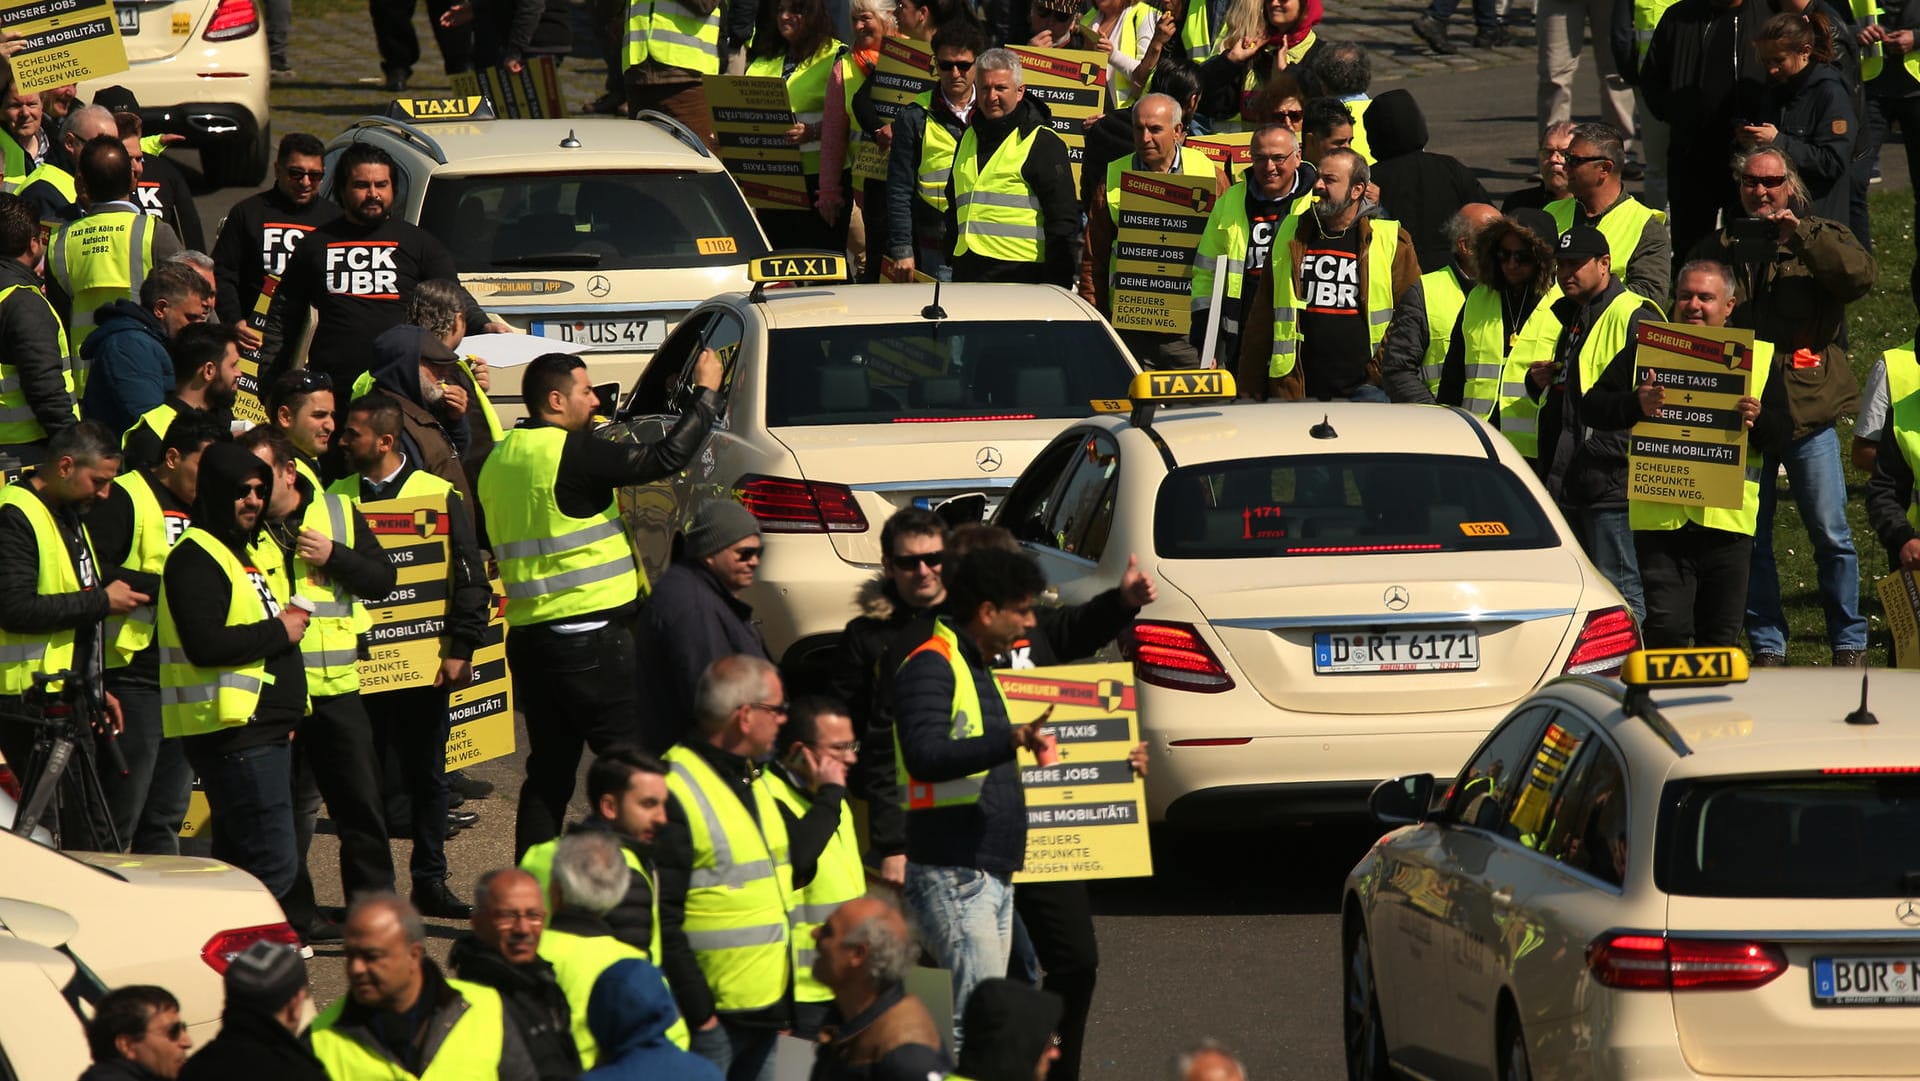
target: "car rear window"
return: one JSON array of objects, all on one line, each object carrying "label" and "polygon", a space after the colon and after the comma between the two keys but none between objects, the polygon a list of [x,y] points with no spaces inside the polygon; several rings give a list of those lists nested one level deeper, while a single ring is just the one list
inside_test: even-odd
[{"label": "car rear window", "polygon": [[1478,458],[1407,454],[1328,455],[1260,457],[1175,468],[1160,484],[1154,521],[1156,549],[1166,558],[1223,559],[1529,549],[1558,546],[1559,537],[1528,489],[1501,464]]},{"label": "car rear window", "polygon": [[1662,817],[1655,879],[1667,893],[1704,897],[1793,898],[1903,898],[1913,896],[1920,866],[1920,776],[1806,776],[1677,783],[1669,787]]},{"label": "car rear window", "polygon": [[949,322],[794,328],[770,331],[766,422],[769,427],[879,423],[1075,418],[1092,416],[1091,401],[1123,393],[1133,373],[1122,351],[1102,323],[1077,320],[1054,321]]},{"label": "car rear window", "polygon": [[766,252],[758,227],[739,192],[723,173],[652,171],[498,174],[432,177],[424,195],[420,225],[447,244],[461,274],[520,270],[619,270],[736,265]]}]

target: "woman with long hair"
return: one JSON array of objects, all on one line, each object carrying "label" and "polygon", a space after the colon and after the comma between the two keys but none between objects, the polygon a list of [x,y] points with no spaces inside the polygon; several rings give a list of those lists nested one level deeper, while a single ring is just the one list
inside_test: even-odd
[{"label": "woman with long hair", "polygon": [[807,200],[812,209],[759,210],[755,212],[773,248],[812,248],[833,251],[844,250],[847,220],[844,205],[826,206],[821,199],[822,140],[830,82],[843,47],[835,38],[823,0],[778,0],[769,17],[763,16],[750,48],[746,75],[784,78],[796,120],[786,137],[802,151]]},{"label": "woman with long hair", "polygon": [[819,209],[822,219],[832,221],[846,205],[845,183],[863,154],[869,158],[869,175],[876,164],[881,176],[856,176],[853,199],[860,208],[864,232],[865,263],[859,279],[868,283],[878,280],[880,254],[886,250],[886,219],[883,211],[885,158],[891,137],[890,126],[872,109],[870,78],[879,62],[881,41],[897,34],[895,0],[852,0],[853,46],[841,55],[830,76],[825,103]]},{"label": "woman with long hair", "polygon": [[1560,295],[1554,280],[1554,222],[1543,210],[1523,209],[1487,224],[1475,239],[1476,284],[1468,293],[1443,369],[1436,399],[1442,404],[1458,404],[1484,418],[1494,416],[1503,433],[1530,459],[1538,456],[1537,404],[1525,388],[1529,367],[1536,361],[1551,360],[1560,325],[1551,308]]},{"label": "woman with long hair", "polygon": [[1314,29],[1323,15],[1321,0],[1232,0],[1218,37],[1219,52],[1202,66],[1203,98],[1202,111],[1210,116],[1226,118],[1217,130],[1248,130],[1262,122],[1246,115],[1274,73],[1304,64],[1319,42]]},{"label": "woman with long hair", "polygon": [[1142,0],[1094,0],[1093,6],[1080,18],[1078,25],[1108,53],[1107,82],[1107,103],[1110,111],[1130,107],[1139,97],[1165,46],[1178,29],[1171,15]]},{"label": "woman with long hair", "polygon": [[1833,63],[1837,54],[1831,25],[1824,14],[1811,12],[1775,14],[1762,23],[1755,44],[1768,84],[1762,119],[1739,128],[1735,135],[1740,147],[1747,149],[1770,144],[1786,153],[1807,185],[1814,215],[1844,222],[1850,217],[1848,179],[1859,134],[1859,123],[1848,82]]}]

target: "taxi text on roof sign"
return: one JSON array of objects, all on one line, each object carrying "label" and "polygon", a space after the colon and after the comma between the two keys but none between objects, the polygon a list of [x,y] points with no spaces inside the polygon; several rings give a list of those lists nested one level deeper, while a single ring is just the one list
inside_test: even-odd
[{"label": "taxi text on roof sign", "polygon": [[419,121],[460,120],[480,120],[495,119],[495,114],[488,99],[481,94],[438,98],[395,98],[389,110],[390,118]]},{"label": "taxi text on roof sign", "polygon": [[749,280],[756,283],[806,281],[844,281],[850,278],[848,260],[843,256],[821,253],[776,254],[751,260],[748,265]]},{"label": "taxi text on roof sign", "polygon": [[1748,658],[1739,648],[1644,650],[1629,654],[1622,666],[1620,677],[1623,683],[1636,687],[1686,686],[1712,686],[1746,681],[1749,675]]},{"label": "taxi text on roof sign", "polygon": [[1222,369],[1200,369],[1174,372],[1144,372],[1134,378],[1128,389],[1128,397],[1135,402],[1156,401],[1160,402],[1187,399],[1209,399],[1236,396],[1237,389],[1230,373]]}]

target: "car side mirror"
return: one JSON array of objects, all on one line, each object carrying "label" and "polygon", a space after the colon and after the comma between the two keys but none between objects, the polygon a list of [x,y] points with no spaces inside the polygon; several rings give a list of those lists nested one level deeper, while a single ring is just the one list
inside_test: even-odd
[{"label": "car side mirror", "polygon": [[1414,774],[1383,781],[1373,789],[1368,799],[1368,809],[1377,823],[1387,826],[1413,825],[1426,820],[1430,810],[1435,781],[1431,774]]},{"label": "car side mirror", "polygon": [[620,387],[617,381],[595,385],[593,389],[598,400],[595,411],[596,415],[613,419],[617,415],[620,398]]}]

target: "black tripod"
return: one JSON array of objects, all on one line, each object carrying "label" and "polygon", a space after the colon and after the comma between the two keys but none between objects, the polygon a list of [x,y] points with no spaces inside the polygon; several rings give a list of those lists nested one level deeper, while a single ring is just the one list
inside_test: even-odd
[{"label": "black tripod", "polygon": [[[95,731],[102,732],[109,764],[123,775],[128,771],[125,760],[106,720],[105,705],[98,686],[86,687],[69,671],[34,674],[34,688],[21,698],[26,711],[11,718],[37,728],[34,746],[21,778],[23,793],[11,832],[29,838],[50,809],[56,849],[116,852],[123,850],[100,780],[95,759]],[[48,683],[63,683],[60,691],[49,691]]]}]

